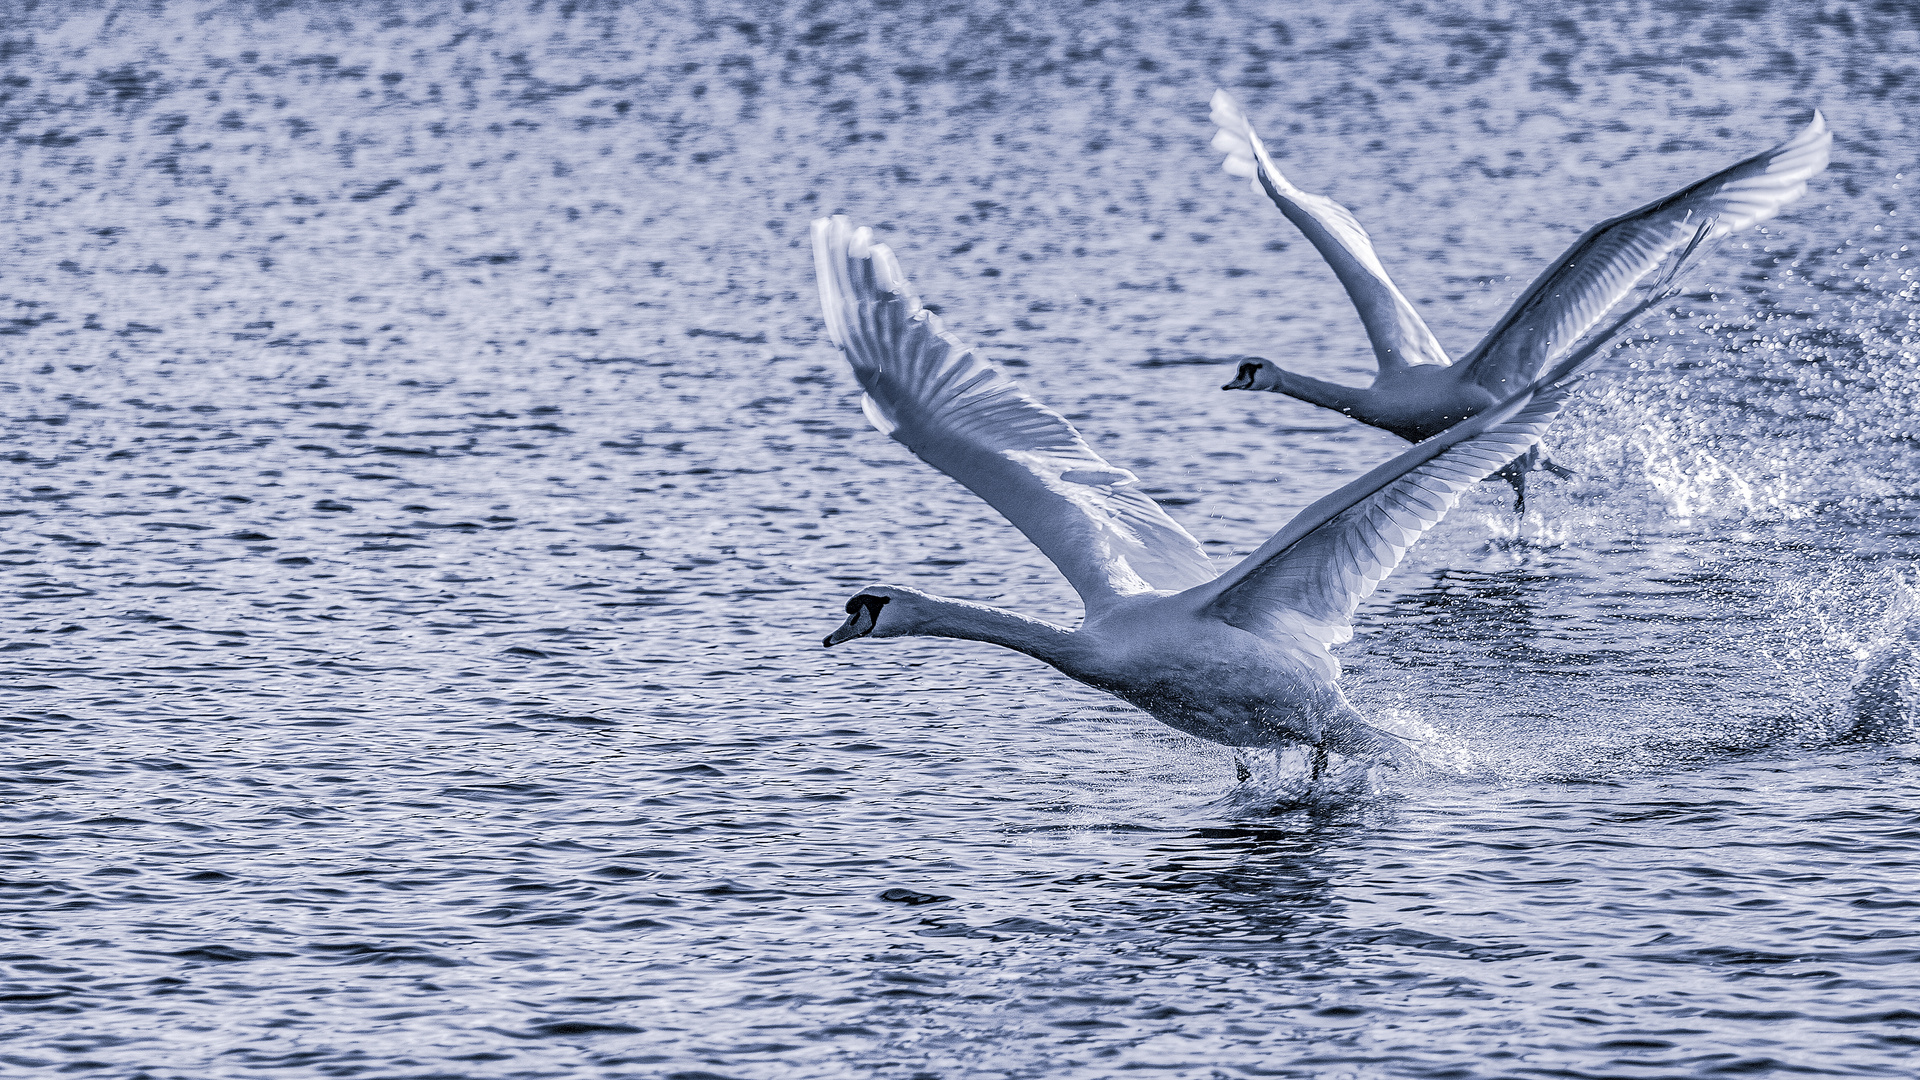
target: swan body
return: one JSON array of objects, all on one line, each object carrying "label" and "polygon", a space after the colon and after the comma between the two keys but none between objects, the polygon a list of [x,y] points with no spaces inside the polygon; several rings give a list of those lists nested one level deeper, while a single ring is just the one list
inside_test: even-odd
[{"label": "swan body", "polygon": [[921,305],[889,248],[842,216],[813,222],[813,251],[828,336],[842,350],[864,391],[862,409],[874,426],[983,498],[1037,545],[1072,584],[1086,608],[1082,625],[1072,630],[1005,610],[889,584],[870,585],[846,601],[847,620],[824,640],[829,647],[857,639],[932,636],[984,641],[1031,655],[1073,678],[1138,706],[1169,726],[1225,745],[1277,748],[1300,744],[1350,755],[1394,759],[1408,753],[1396,738],[1370,727],[1342,696],[1330,646],[1350,639],[1354,608],[1472,485],[1534,447],[1573,384],[1599,358],[1596,346],[1578,350],[1542,377],[1313,503],[1257,550],[1221,573],[1194,539],[1140,488],[1137,476],[1100,458],[1066,419],[1023,392],[1005,373],[947,332],[938,317]]},{"label": "swan body", "polygon": [[989,606],[934,596],[902,585],[867,586],[849,602],[849,621],[825,641],[829,646],[858,637],[938,636],[989,642],[1031,655],[1076,680],[1121,698],[1174,728],[1210,741],[1241,747],[1278,749],[1305,743],[1353,756],[1393,756],[1397,750],[1363,721],[1334,684],[1339,670],[1326,650],[1263,637],[1199,615],[1184,594],[1156,592],[1130,595],[1090,613],[1080,628],[1073,630]]},{"label": "swan body", "polygon": [[[1229,174],[1250,179],[1313,244],[1345,287],[1361,318],[1376,355],[1379,373],[1368,388],[1349,387],[1285,370],[1267,358],[1247,357],[1224,389],[1273,391],[1327,408],[1417,443],[1488,407],[1538,377],[1548,364],[1567,354],[1639,281],[1678,251],[1683,261],[1699,245],[1771,218],[1806,192],[1808,180],[1827,166],[1833,137],[1819,111],[1795,137],[1667,196],[1590,228],[1536,278],[1481,341],[1456,365],[1386,273],[1363,226],[1335,200],[1297,189],[1279,172],[1240,106],[1222,89],[1211,101],[1215,149],[1228,154],[1222,166]],[[1523,509],[1528,460],[1499,471],[1516,489],[1516,509]]]},{"label": "swan body", "polygon": [[1363,423],[1388,431],[1410,442],[1419,442],[1485,409],[1499,400],[1493,392],[1470,379],[1463,378],[1460,368],[1434,365],[1410,366],[1400,370],[1383,386],[1380,378],[1368,389],[1346,386],[1287,370],[1261,358],[1242,361],[1234,379],[1222,389],[1258,390],[1279,393],[1337,411]]}]

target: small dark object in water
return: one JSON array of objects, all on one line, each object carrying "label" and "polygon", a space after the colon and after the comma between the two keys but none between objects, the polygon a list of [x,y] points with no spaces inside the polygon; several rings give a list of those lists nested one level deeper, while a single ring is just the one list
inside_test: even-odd
[{"label": "small dark object in water", "polygon": [[924,893],[897,887],[886,890],[880,894],[880,898],[886,901],[918,906],[952,900],[951,896]]}]

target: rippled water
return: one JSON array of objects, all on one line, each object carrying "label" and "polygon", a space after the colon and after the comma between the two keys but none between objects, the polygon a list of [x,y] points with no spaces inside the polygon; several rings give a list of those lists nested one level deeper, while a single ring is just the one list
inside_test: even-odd
[{"label": "rippled water", "polygon": [[[1123,4],[455,6],[176,4],[16,7],[0,27],[1,273],[3,759],[0,763],[0,1064],[19,1073],[198,1078],[277,1075],[400,1077],[1634,1077],[1794,1074],[1908,1076],[1920,1033],[1919,767],[1910,744],[1837,742],[1859,664],[1897,636],[1919,549],[1912,183],[1920,34],[1907,4],[1796,4],[1264,5],[1204,1],[1152,13]],[[1710,251],[1687,297],[1571,406],[1553,441],[1574,482],[1543,481],[1523,530],[1491,487],[1474,495],[1366,606],[1344,658],[1362,711],[1435,726],[1468,771],[1399,778],[1385,798],[1291,809],[1235,784],[1230,759],[1021,656],[953,641],[818,646],[856,587],[887,579],[1070,621],[1078,610],[1058,574],[985,506],[868,428],[816,314],[805,222],[841,210],[877,225],[946,317],[1151,485],[1223,559],[1252,549],[1300,506],[1393,450],[1391,438],[1272,395],[1220,394],[1224,358],[1250,352],[1357,383],[1370,354],[1333,277],[1284,221],[1216,168],[1204,102],[1216,84],[1236,90],[1297,182],[1352,205],[1445,345],[1462,352],[1541,265],[1588,225],[1781,140],[1819,106],[1838,131],[1833,168],[1783,218]]]}]

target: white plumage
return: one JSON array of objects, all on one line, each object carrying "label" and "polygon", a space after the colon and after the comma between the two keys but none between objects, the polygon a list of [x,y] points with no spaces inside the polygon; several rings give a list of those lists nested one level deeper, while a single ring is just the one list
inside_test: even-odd
[{"label": "white plumage", "polygon": [[[1289,371],[1266,358],[1247,358],[1226,388],[1273,391],[1329,408],[1412,441],[1428,438],[1527,385],[1558,358],[1566,355],[1647,275],[1676,255],[1690,255],[1699,245],[1769,219],[1806,193],[1808,180],[1827,166],[1833,137],[1819,111],[1794,138],[1655,201],[1590,228],[1536,278],[1474,348],[1456,365],[1382,267],[1367,233],[1351,212],[1334,200],[1299,190],[1278,170],[1239,104],[1222,89],[1212,96],[1213,148],[1227,155],[1222,166],[1229,175],[1250,179],[1313,244],[1347,290],[1376,354],[1378,373],[1370,388],[1346,387]],[[1503,470],[1524,507],[1525,464]]]},{"label": "white plumage", "polygon": [[829,645],[859,637],[947,636],[992,642],[1036,656],[1072,677],[1126,699],[1173,727],[1228,745],[1274,747],[1298,743],[1355,754],[1394,755],[1399,745],[1361,720],[1336,688],[1339,666],[1327,647],[1350,638],[1353,610],[1399,562],[1408,548],[1454,506],[1463,490],[1534,446],[1593,355],[1581,354],[1470,420],[1421,443],[1306,508],[1266,544],[1218,577],[1198,543],[1140,489],[1133,474],[1101,459],[1065,419],[1020,390],[1006,374],[948,333],[916,297],[890,250],[842,216],[813,223],[813,249],[829,335],[851,363],[876,427],[992,504],[1048,556],[1081,596],[1087,617],[1074,631],[1014,613],[892,585],[869,586],[847,602],[848,621],[826,639]]}]

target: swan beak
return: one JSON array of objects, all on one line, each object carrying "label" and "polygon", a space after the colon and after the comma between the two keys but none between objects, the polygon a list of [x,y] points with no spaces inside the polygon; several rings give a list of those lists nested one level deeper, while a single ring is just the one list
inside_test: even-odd
[{"label": "swan beak", "polygon": [[849,616],[841,626],[823,639],[823,647],[829,647],[870,634],[875,627],[878,604],[854,602],[849,604],[853,609]]},{"label": "swan beak", "polygon": [[1231,381],[1223,386],[1222,390],[1250,390],[1255,389],[1255,376],[1261,364],[1256,361],[1248,361],[1240,364],[1236,374]]},{"label": "swan beak", "polygon": [[865,632],[856,625],[861,616],[857,614],[850,617],[838,628],[823,639],[823,647],[830,647],[863,636]]}]

